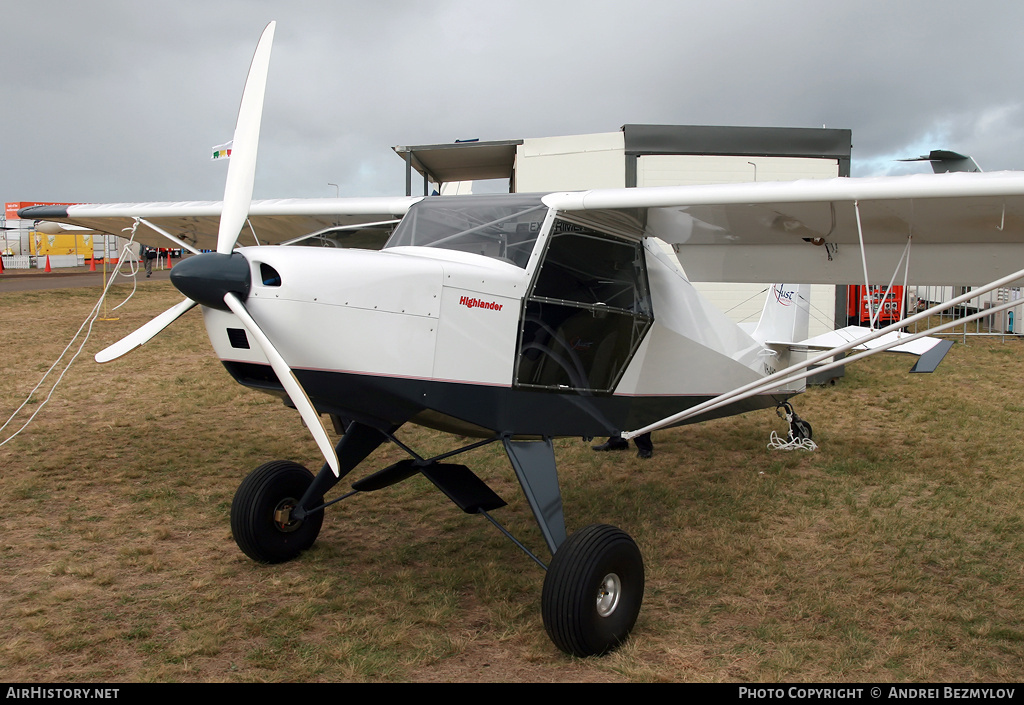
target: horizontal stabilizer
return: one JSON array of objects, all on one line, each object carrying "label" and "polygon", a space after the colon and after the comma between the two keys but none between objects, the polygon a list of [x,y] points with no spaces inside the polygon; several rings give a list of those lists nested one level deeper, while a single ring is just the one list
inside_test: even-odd
[{"label": "horizontal stabilizer", "polygon": [[[852,342],[871,333],[871,329],[858,326],[847,326],[849,327],[828,332],[808,339],[794,345],[811,349],[828,350]],[[944,341],[938,338],[925,336],[903,344],[897,344],[887,349],[892,352],[901,352],[921,356]],[[860,350],[867,350],[879,348],[905,337],[911,337],[909,333],[895,331],[878,337],[855,347]]]}]

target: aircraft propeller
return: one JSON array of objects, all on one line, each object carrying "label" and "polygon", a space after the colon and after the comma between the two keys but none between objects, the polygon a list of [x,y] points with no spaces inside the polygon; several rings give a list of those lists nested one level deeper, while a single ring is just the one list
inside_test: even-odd
[{"label": "aircraft propeller", "polygon": [[229,163],[218,233],[217,254],[230,254],[233,250],[242,227],[247,219],[252,197],[267,75],[276,22],[271,22],[265,29],[255,52],[243,92],[234,134],[232,153]]},{"label": "aircraft propeller", "polygon": [[243,92],[234,134],[233,148],[225,186],[216,252],[197,255],[183,261],[172,270],[171,283],[188,297],[116,343],[96,355],[97,362],[109,362],[146,343],[198,303],[214,308],[233,311],[248,333],[258,344],[336,476],[340,473],[339,461],[322,420],[287,362],[245,307],[250,285],[249,265],[241,254],[232,254],[240,232],[247,219],[252,197],[266,83],[276,22],[270,22],[265,29],[255,52]]},{"label": "aircraft propeller", "polygon": [[143,345],[183,314],[193,308],[198,303],[190,299],[185,299],[115,343],[109,346],[95,355],[96,362],[103,363],[114,360]]}]

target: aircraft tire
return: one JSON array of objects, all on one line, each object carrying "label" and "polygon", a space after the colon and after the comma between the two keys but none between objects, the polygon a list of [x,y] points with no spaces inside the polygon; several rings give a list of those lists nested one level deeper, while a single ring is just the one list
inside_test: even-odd
[{"label": "aircraft tire", "polygon": [[[288,461],[278,460],[266,463],[256,468],[243,480],[235,494],[230,511],[230,523],[233,536],[240,549],[253,560],[264,563],[281,563],[293,559],[315,542],[323,523],[323,512],[317,512],[301,520],[282,524],[274,518],[276,510],[296,505],[314,479],[312,473],[302,465]],[[314,498],[315,505],[323,504],[322,498]]]},{"label": "aircraft tire", "polygon": [[581,529],[568,538],[556,552],[548,568],[542,591],[542,617],[548,635],[558,648],[571,655],[581,657],[603,654],[613,649],[627,638],[637,619],[642,602],[644,589],[644,569],[641,553],[632,538],[622,530],[610,525],[594,524]]}]

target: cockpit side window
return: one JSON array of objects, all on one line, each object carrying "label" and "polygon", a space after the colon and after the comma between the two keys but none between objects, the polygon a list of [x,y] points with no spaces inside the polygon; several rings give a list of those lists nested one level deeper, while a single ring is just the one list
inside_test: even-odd
[{"label": "cockpit side window", "polygon": [[430,247],[467,252],[505,261],[525,268],[538,238],[547,210],[538,197],[497,196],[445,196],[428,198],[412,207],[402,221],[385,247],[413,246]]},{"label": "cockpit side window", "polygon": [[545,254],[526,302],[521,323],[516,375],[516,386],[561,390],[568,389],[591,393],[611,393],[653,320],[643,249],[639,241],[614,236],[563,221],[556,221]]}]

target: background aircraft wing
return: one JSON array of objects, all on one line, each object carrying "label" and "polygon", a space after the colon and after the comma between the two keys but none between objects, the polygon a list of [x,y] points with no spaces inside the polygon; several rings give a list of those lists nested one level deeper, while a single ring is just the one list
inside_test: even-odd
[{"label": "background aircraft wing", "polygon": [[[216,248],[222,201],[210,202],[170,202],[72,205],[68,206],[36,206],[19,210],[19,217],[23,219],[48,221],[84,227],[125,237],[139,217],[200,250]],[[386,221],[401,217],[420,198],[414,197],[375,198],[305,199],[281,199],[252,201],[248,220],[252,227],[245,226],[238,240],[239,245],[255,245],[253,230],[260,244],[277,244],[331,227]],[[142,226],[137,229],[136,240],[153,246],[168,247],[170,241],[151,228]]]},{"label": "background aircraft wing", "polygon": [[630,215],[637,234],[659,237],[674,247],[689,278],[694,281],[865,284],[865,266],[872,284],[888,284],[910,238],[909,282],[915,284],[982,284],[1024,269],[1024,172],[932,174],[861,179],[843,178],[822,180],[604,190],[549,194],[543,201],[575,221],[610,222]]}]

